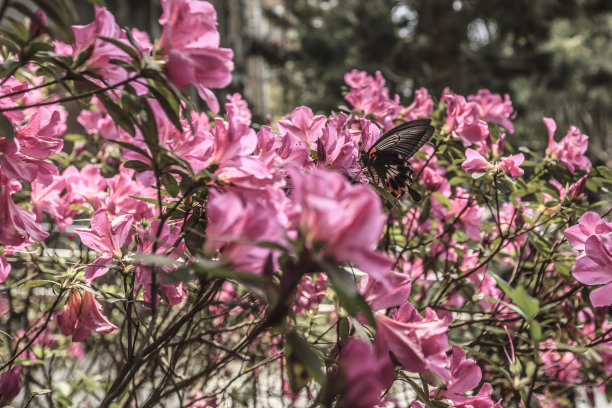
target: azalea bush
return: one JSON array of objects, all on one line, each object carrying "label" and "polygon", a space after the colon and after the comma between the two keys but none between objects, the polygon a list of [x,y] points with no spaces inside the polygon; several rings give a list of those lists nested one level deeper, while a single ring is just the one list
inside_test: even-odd
[{"label": "azalea bush", "polygon": [[[220,101],[212,90],[225,88],[232,80],[232,50],[219,47],[216,12],[209,2],[193,0],[163,1],[159,40],[135,29],[119,27],[109,10],[96,6],[94,22],[66,28],[59,6],[39,0],[37,11],[15,1],[7,4],[25,18],[8,17],[0,38],[2,57],[0,88],[0,350],[0,403],[28,406],[213,406],[273,405],[367,407],[384,406],[447,407],[571,407],[579,390],[592,399],[594,391],[612,394],[612,326],[607,313],[612,300],[612,231],[607,187],[612,181],[612,171],[592,165],[587,157],[588,139],[576,126],[558,132],[553,118],[543,118],[542,128],[515,138],[549,139],[545,152],[505,143],[519,117],[509,98],[485,89],[464,97],[447,88],[439,97],[417,88],[409,105],[390,95],[381,74],[354,70],[344,75],[346,107],[320,115],[303,105],[265,124],[254,124],[247,104],[239,93]],[[430,118],[436,133],[410,161],[421,201],[395,197],[368,177],[360,158],[387,130],[416,118]],[[196,95],[207,105],[205,111],[197,110]]]}]

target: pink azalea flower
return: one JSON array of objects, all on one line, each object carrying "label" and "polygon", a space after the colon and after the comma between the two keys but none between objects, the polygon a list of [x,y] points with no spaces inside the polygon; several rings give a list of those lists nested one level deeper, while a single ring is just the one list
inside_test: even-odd
[{"label": "pink azalea flower", "polygon": [[586,239],[584,246],[584,253],[577,257],[572,270],[572,273],[577,280],[586,285],[605,285],[589,293],[593,306],[598,307],[612,305],[612,232],[607,233],[592,235]]},{"label": "pink azalea flower", "polygon": [[217,15],[213,5],[206,1],[184,0],[167,0],[162,2],[163,12],[158,22],[164,27],[157,46],[168,59],[166,70],[168,77],[179,89],[183,89],[190,83],[194,85],[200,96],[208,105],[214,114],[219,112],[219,103],[210,88],[223,88],[231,83],[234,66],[232,61],[233,53],[232,49],[219,48],[220,38],[217,28]]},{"label": "pink azalea flower", "polygon": [[451,399],[454,404],[453,407],[456,408],[502,408],[500,404],[501,398],[498,402],[494,402],[491,398],[492,391],[492,387],[489,383],[485,383],[481,388],[479,393],[475,396],[463,397],[465,396],[454,395]]},{"label": "pink azalea flower", "polygon": [[382,392],[391,385],[394,373],[392,363],[388,356],[378,354],[369,343],[350,337],[343,346],[340,354],[339,363],[340,374],[342,379],[333,382],[340,381],[343,386],[344,391],[341,396],[342,406],[365,408],[373,407],[380,403]]},{"label": "pink azalea flower", "polygon": [[487,89],[479,89],[476,95],[468,95],[467,100],[469,102],[475,102],[478,104],[480,116],[483,119],[502,126],[508,130],[511,134],[514,133],[514,127],[511,121],[512,115],[514,111],[509,95],[505,94],[502,100],[501,95],[492,93]]},{"label": "pink azalea flower", "polygon": [[282,120],[278,122],[279,129],[284,133],[290,133],[299,139],[309,144],[316,142],[322,135],[322,132],[327,120],[326,116],[320,115],[315,116],[310,108],[305,106],[300,106],[293,111],[291,115],[291,121],[287,120]]},{"label": "pink azalea flower", "polygon": [[406,302],[389,317],[379,313],[375,314],[377,329],[375,340],[375,345],[379,353],[392,354],[399,363],[408,371],[420,373],[430,370],[446,381],[451,377],[446,368],[446,351],[448,347],[448,340],[447,335],[449,324],[446,320],[441,320],[433,310],[427,308],[424,318],[420,316],[412,304]]},{"label": "pink azalea flower", "polygon": [[[116,59],[131,62],[131,57],[117,46],[101,39],[97,37],[106,37],[115,39],[130,47],[131,45],[127,38],[126,32],[118,26],[113,15],[105,8],[97,6],[95,8],[95,20],[88,25],[72,27],[75,39],[75,43],[72,51],[72,55],[75,59],[83,52],[89,52],[90,55],[86,62],[85,68],[95,73],[103,78],[110,84],[115,84],[128,79],[128,74],[124,69],[117,65],[109,63],[111,59]],[[140,48],[144,50],[147,48],[148,37],[145,42]],[[135,39],[140,38],[144,40],[141,32]]]},{"label": "pink azalea flower", "polygon": [[571,199],[574,200],[576,199],[583,193],[586,186],[586,182],[588,177],[588,174],[586,174],[577,181],[571,185],[569,187],[567,191],[568,194]]},{"label": "pink azalea flower", "polygon": [[481,223],[484,210],[481,206],[475,204],[470,200],[466,198],[462,198],[463,195],[467,196],[465,190],[458,188],[456,192],[457,197],[451,200],[451,204],[450,215],[459,216],[459,221],[464,225],[466,234],[473,240],[480,241]]},{"label": "pink azalea flower", "polygon": [[66,130],[65,117],[65,111],[55,108],[40,107],[29,119],[27,123],[16,130],[15,138],[11,141],[0,138],[0,160],[0,167],[9,178],[21,178],[31,182],[36,180],[43,184],[48,185],[53,181],[53,175],[57,173],[57,167],[51,163],[46,162],[42,160],[58,153],[63,148],[63,141],[60,137]]},{"label": "pink azalea flower", "polygon": [[[176,243],[179,237],[181,230],[179,226],[171,226],[166,222],[163,226],[158,238],[157,237],[160,221],[154,221],[147,230],[138,229],[139,238],[137,252],[139,254],[152,254],[156,242],[158,243],[155,254],[160,255],[167,256],[172,259],[178,259],[182,257],[186,250],[185,242],[181,241],[175,246]],[[187,290],[186,286],[183,282],[173,283],[162,283],[163,277],[159,276],[157,281],[158,289],[164,292],[168,301],[168,304],[173,305],[183,302],[187,295]],[[151,303],[151,290],[152,278],[150,268],[142,261],[138,261],[135,267],[136,280],[136,284],[144,286],[144,300]],[[168,274],[172,273],[176,268],[170,265],[159,268],[163,273]],[[156,303],[160,303],[161,297],[158,293],[156,299]],[[168,255],[168,251],[174,247],[174,250]]]},{"label": "pink azalea flower", "polygon": [[120,167],[118,174],[111,178],[105,180],[108,186],[108,195],[103,201],[102,205],[110,214],[115,216],[119,215],[132,214],[135,223],[145,218],[151,219],[157,217],[159,209],[156,205],[133,197],[153,198],[157,199],[157,191],[153,188],[144,186],[140,181],[133,179],[134,170],[124,168]]},{"label": "pink azalea flower", "polygon": [[353,263],[364,272],[381,281],[385,281],[390,272],[393,261],[385,254],[376,250],[386,218],[382,211],[380,199],[374,191],[364,185],[353,185],[340,174],[320,169],[315,170],[308,176],[295,168],[291,168],[289,172],[293,189],[292,199],[295,205],[297,227],[310,248],[321,248],[320,256],[331,256],[342,262],[348,261]]},{"label": "pink azalea flower", "polygon": [[64,232],[69,225],[72,225],[74,216],[80,212],[70,208],[70,196],[66,191],[65,179],[59,176],[55,176],[53,181],[50,185],[46,186],[36,182],[31,183],[32,190],[30,198],[34,207],[34,211],[38,223],[42,222],[42,212],[47,213],[55,222],[60,232]]},{"label": "pink azalea flower", "polygon": [[100,169],[97,165],[88,164],[80,170],[73,166],[69,166],[61,175],[67,190],[68,198],[71,204],[79,204],[88,206],[90,202],[95,210],[102,208],[104,200],[107,194],[107,182],[105,178],[101,176]]},{"label": "pink azalea flower", "polygon": [[324,298],[327,292],[327,278],[325,274],[316,274],[309,276],[303,276],[300,281],[296,295],[296,302],[294,308],[295,313],[302,313],[313,310],[319,305]]},{"label": "pink azalea flower", "polygon": [[412,103],[407,107],[403,111],[401,115],[404,121],[409,121],[414,120],[420,118],[427,118],[433,113],[434,103],[427,89],[422,87],[415,91],[414,99]]},{"label": "pink azalea flower", "polygon": [[223,194],[211,191],[207,211],[208,224],[206,232],[207,238],[205,247],[209,252],[220,250],[221,259],[230,261],[233,267],[239,270],[257,274],[261,274],[269,255],[273,254],[274,259],[279,255],[267,248],[257,246],[256,243],[262,241],[274,242],[285,245],[284,231],[277,217],[276,209],[264,201],[245,193],[230,192]]},{"label": "pink azalea flower", "polygon": [[484,172],[490,167],[490,163],[478,152],[470,148],[465,150],[466,160],[462,164],[462,169],[470,174],[476,172]]},{"label": "pink azalea flower", "polygon": [[14,203],[11,196],[14,191],[20,189],[20,185],[15,181],[9,181],[0,169],[0,245],[7,246],[20,246],[32,239],[36,241],[42,241],[47,238],[49,234],[45,231],[41,225],[37,223],[35,214]]},{"label": "pink azalea flower", "polygon": [[596,213],[590,211],[583,214],[579,221],[579,223],[566,229],[564,233],[566,238],[573,248],[579,251],[584,251],[586,241],[591,235],[604,234],[612,232],[612,222],[606,222]]},{"label": "pink azalea flower", "polygon": [[466,102],[464,96],[453,94],[446,89],[443,98],[447,104],[447,120],[444,126],[444,131],[451,134],[455,137],[460,138],[465,146],[469,146],[475,144],[480,144],[489,134],[488,125],[480,118],[479,107],[475,102]]},{"label": "pink azalea flower", "polygon": [[320,167],[326,166],[328,168],[348,176],[355,174],[361,173],[361,168],[357,162],[358,149],[353,140],[352,136],[349,131],[344,131],[340,134],[330,123],[323,129],[323,134],[317,143],[317,153],[318,163]]},{"label": "pink azalea flower", "polygon": [[522,152],[518,154],[502,158],[499,164],[500,168],[508,175],[516,178],[521,176],[524,174],[524,170],[518,167],[524,162],[524,156]]},{"label": "pink azalea flower", "polygon": [[591,162],[585,155],[588,145],[588,136],[582,134],[578,128],[574,126],[570,126],[569,130],[563,139],[559,142],[555,142],[553,138],[556,128],[556,124],[554,120],[550,118],[542,118],[547,128],[549,136],[549,143],[546,151],[549,156],[562,162],[573,175],[576,170],[590,171],[591,166]]},{"label": "pink azalea flower", "polygon": [[4,406],[13,400],[19,393],[21,389],[21,366],[14,366],[0,376],[0,405]]},{"label": "pink azalea flower", "polygon": [[462,394],[473,389],[478,386],[482,378],[482,373],[480,368],[474,360],[466,359],[465,351],[460,347],[453,345],[452,348],[452,355],[450,359],[450,378],[446,384],[446,391],[443,391],[443,394],[448,396]]},{"label": "pink azalea flower", "polygon": [[73,289],[70,293],[67,303],[57,314],[56,318],[62,332],[65,336],[72,335],[72,342],[79,342],[85,340],[90,334],[93,331],[99,334],[106,334],[115,332],[117,328],[100,312],[101,306],[90,291],[84,290],[82,294],[78,291]]},{"label": "pink azalea flower", "polygon": [[407,301],[410,294],[412,282],[409,275],[404,273],[392,272],[388,279],[390,285],[386,285],[366,275],[361,278],[358,287],[360,293],[370,305],[371,309],[375,311],[398,306],[403,304]]},{"label": "pink azalea flower", "polygon": [[130,229],[134,221],[133,215],[129,214],[122,215],[116,218],[111,222],[105,209],[100,209],[95,212],[92,217],[91,222],[92,229],[77,228],[73,231],[78,234],[84,244],[90,248],[102,253],[86,270],[86,282],[90,283],[95,278],[103,275],[108,272],[108,268],[100,266],[110,265],[114,259],[123,259],[122,248],[128,241],[130,233]]}]

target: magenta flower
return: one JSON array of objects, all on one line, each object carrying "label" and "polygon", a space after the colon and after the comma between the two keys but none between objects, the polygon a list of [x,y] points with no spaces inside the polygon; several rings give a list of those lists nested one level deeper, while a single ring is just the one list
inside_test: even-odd
[{"label": "magenta flower", "polygon": [[190,83],[194,85],[200,96],[215,114],[219,111],[219,103],[210,88],[223,88],[230,84],[234,67],[232,60],[234,52],[230,49],[219,48],[220,38],[217,28],[217,17],[215,9],[209,2],[190,0],[167,0],[162,2],[163,12],[158,22],[164,27],[158,45],[162,52],[168,59],[166,70],[168,77],[179,89],[183,89]]},{"label": "magenta flower", "polygon": [[278,128],[284,133],[290,133],[299,139],[309,144],[312,144],[318,140],[322,135],[323,129],[326,123],[327,119],[324,115],[317,115],[315,116],[310,108],[305,106],[300,106],[293,111],[291,115],[291,121],[285,120],[278,121]]},{"label": "magenta flower", "polygon": [[293,189],[292,199],[295,205],[297,227],[310,248],[320,248],[320,256],[332,256],[337,261],[354,263],[359,269],[380,281],[385,281],[390,272],[393,261],[385,254],[376,250],[386,219],[382,211],[380,199],[374,191],[364,185],[353,185],[340,174],[320,169],[315,169],[311,175],[304,174],[296,168],[290,168],[289,172]]},{"label": "magenta flower", "polygon": [[455,408],[502,408],[500,404],[501,398],[498,402],[494,402],[491,398],[492,391],[492,387],[489,383],[485,383],[481,388],[479,393],[475,396],[463,397],[465,396],[454,395],[451,399],[454,405],[452,406]]},{"label": "magenta flower", "polygon": [[13,400],[19,393],[21,389],[21,366],[14,366],[0,376],[0,405],[4,406]]},{"label": "magenta flower", "polygon": [[[181,232],[180,227],[175,225],[171,227],[167,222],[164,224],[158,238],[157,233],[159,227],[160,221],[154,221],[147,230],[138,229],[138,234],[139,238],[137,252],[139,254],[152,254],[156,241],[157,245],[155,254],[169,257],[176,260],[182,257],[186,250],[185,242],[181,241],[175,246]],[[160,276],[157,281],[158,288],[165,293],[169,305],[174,305],[183,302],[187,295],[187,290],[186,286],[183,282],[171,283],[162,283],[163,276]],[[151,290],[152,278],[150,268],[142,261],[138,261],[135,267],[136,280],[136,284],[144,286],[144,300],[148,302],[152,302],[151,295]],[[159,268],[162,272],[169,275],[177,268],[170,265]],[[157,305],[160,302],[161,296],[157,293],[156,300]],[[174,247],[174,249],[169,255],[168,251]]]},{"label": "magenta flower", "polygon": [[[106,37],[115,39],[130,47],[131,45],[127,38],[126,32],[118,26],[113,15],[105,8],[97,6],[95,8],[95,20],[88,25],[72,27],[75,39],[72,55],[75,59],[83,52],[89,52],[91,56],[87,59],[85,68],[95,73],[103,78],[110,84],[116,84],[129,78],[127,72],[121,67],[115,64],[110,63],[111,59],[116,59],[131,62],[132,58],[117,46],[97,37]],[[148,37],[143,38],[143,32],[139,32],[135,38],[136,40],[140,39],[146,43],[139,45],[142,50],[147,49]]]},{"label": "magenta flower", "polygon": [[470,174],[476,172],[484,172],[490,167],[490,163],[478,152],[470,148],[465,150],[466,160],[462,164],[462,169]]},{"label": "magenta flower", "polygon": [[542,118],[547,128],[549,136],[549,141],[547,149],[547,155],[560,161],[565,165],[572,174],[577,170],[589,171],[591,167],[591,162],[585,155],[588,145],[588,136],[582,134],[578,128],[574,126],[570,126],[569,130],[563,139],[559,142],[554,141],[554,134],[556,130],[556,124],[554,120],[550,118]]},{"label": "magenta flower", "polygon": [[578,256],[572,269],[572,273],[577,280],[586,285],[605,285],[589,293],[593,306],[598,307],[606,306],[612,304],[612,231],[604,234],[598,234],[592,235],[586,239],[584,253]]},{"label": "magenta flower", "polygon": [[406,302],[389,317],[379,313],[375,314],[377,329],[375,340],[375,346],[379,353],[390,354],[408,371],[420,373],[430,370],[445,380],[449,379],[450,375],[446,368],[446,351],[448,347],[448,340],[447,335],[449,324],[446,320],[441,320],[433,310],[427,308],[424,318],[420,316],[412,304]]},{"label": "magenta flower", "polygon": [[257,274],[261,274],[268,257],[272,252],[275,260],[278,254],[268,248],[257,246],[256,243],[262,241],[274,242],[281,245],[285,245],[284,229],[277,218],[278,214],[275,208],[265,201],[253,195],[245,193],[230,192],[223,194],[211,192],[207,210],[208,225],[206,231],[207,239],[205,247],[210,253],[219,249],[221,259],[228,260],[236,269]]},{"label": "magenta flower", "polygon": [[467,102],[463,96],[454,94],[447,90],[444,91],[443,98],[447,104],[447,120],[444,126],[444,131],[451,134],[455,137],[460,138],[465,146],[482,143],[489,134],[488,125],[480,118],[479,107],[475,102]]},{"label": "magenta flower", "polygon": [[479,89],[476,95],[468,95],[467,100],[469,102],[474,102],[478,105],[481,118],[490,122],[501,125],[511,133],[514,133],[514,127],[511,120],[514,110],[508,94],[505,94],[502,100],[501,95],[492,93],[487,89]]},{"label": "magenta flower", "polygon": [[35,214],[14,203],[12,199],[11,194],[21,188],[20,184],[14,180],[9,181],[0,169],[0,245],[7,246],[20,246],[32,239],[36,241],[42,241],[47,238],[49,234],[43,229],[42,225],[37,223]]},{"label": "magenta flower", "polygon": [[73,289],[70,293],[67,303],[57,314],[56,318],[62,332],[65,336],[72,335],[72,341],[77,342],[83,341],[89,336],[92,331],[101,334],[106,334],[115,332],[117,328],[100,312],[101,306],[90,291],[84,290],[82,294],[78,291]]},{"label": "magenta flower", "polygon": [[579,221],[579,223],[566,229],[564,233],[566,238],[573,248],[579,251],[584,251],[586,241],[591,235],[606,234],[612,231],[612,222],[606,222],[596,213],[590,211],[583,214]]},{"label": "magenta flower", "polygon": [[402,111],[401,116],[403,121],[409,121],[414,120],[420,118],[427,118],[433,113],[434,103],[427,89],[422,87],[415,91],[414,99],[412,103]]},{"label": "magenta flower", "polygon": [[368,408],[376,406],[380,403],[382,392],[391,385],[394,373],[392,363],[388,356],[378,354],[371,344],[351,337],[344,344],[341,351],[339,361],[339,367],[344,391],[341,398],[342,406],[351,407]]},{"label": "magenta flower", "polygon": [[366,275],[363,276],[358,287],[360,293],[370,305],[371,309],[375,311],[398,306],[403,304],[407,301],[411,291],[411,280],[409,275],[392,271],[388,279],[390,284],[386,285]]},{"label": "magenta flower", "polygon": [[357,146],[353,140],[351,133],[347,131],[338,132],[334,126],[329,123],[323,130],[323,134],[317,143],[317,150],[318,166],[325,167],[348,176],[355,175],[361,173],[361,168],[357,162],[358,150]]},{"label": "magenta flower", "polygon": [[453,345],[452,348],[452,355],[450,359],[450,378],[446,383],[446,392],[443,393],[448,396],[455,394],[462,394],[473,389],[478,386],[482,378],[482,373],[480,368],[474,360],[466,359],[465,351],[460,347]]},{"label": "magenta flower", "polygon": [[518,154],[502,158],[499,164],[500,168],[507,174],[512,177],[519,177],[524,174],[524,170],[519,167],[524,161],[524,156],[522,152]]},{"label": "magenta flower", "polygon": [[110,265],[114,259],[123,259],[122,247],[128,242],[130,231],[134,218],[131,214],[127,214],[117,217],[111,222],[105,209],[100,209],[93,214],[91,221],[92,229],[86,229],[78,228],[73,231],[79,235],[84,245],[101,253],[101,254],[86,270],[86,282],[89,283],[95,278],[103,275],[108,272],[108,268],[103,266]]}]

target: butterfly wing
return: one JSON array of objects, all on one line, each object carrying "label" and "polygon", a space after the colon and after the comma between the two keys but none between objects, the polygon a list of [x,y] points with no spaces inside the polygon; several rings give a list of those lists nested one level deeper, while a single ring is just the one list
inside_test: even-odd
[{"label": "butterfly wing", "polygon": [[371,147],[366,156],[366,165],[375,184],[382,182],[384,188],[398,198],[408,191],[415,202],[421,199],[419,194],[411,188],[414,173],[408,161],[431,137],[434,132],[434,127],[430,125],[430,119],[420,119],[400,125],[386,133]]}]

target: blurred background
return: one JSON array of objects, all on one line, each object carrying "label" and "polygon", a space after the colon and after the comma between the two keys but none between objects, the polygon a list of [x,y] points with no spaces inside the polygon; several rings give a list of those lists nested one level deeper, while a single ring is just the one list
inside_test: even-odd
[{"label": "blurred background", "polygon": [[[564,136],[571,123],[590,136],[589,154],[595,165],[603,164],[612,167],[612,60],[612,1],[608,0],[331,0],[211,0],[217,9],[222,46],[234,49],[235,72],[232,87],[217,94],[222,101],[229,92],[240,92],[249,103],[256,122],[265,123],[265,115],[282,116],[301,104],[326,114],[345,103],[342,94],[344,74],[354,68],[373,73],[380,69],[392,93],[399,94],[404,104],[410,104],[414,89],[425,86],[437,101],[445,86],[463,95],[475,93],[479,88],[488,88],[493,92],[510,95],[517,114],[516,131],[509,141],[543,151],[547,143],[547,133],[541,119],[545,115],[558,121],[557,140]],[[154,39],[161,33],[157,21],[162,10],[158,0],[106,0],[106,6],[114,12],[121,26],[134,26],[149,31]],[[85,3],[80,17],[85,24],[94,17],[90,5]]]}]

